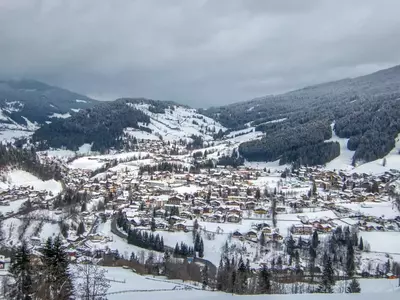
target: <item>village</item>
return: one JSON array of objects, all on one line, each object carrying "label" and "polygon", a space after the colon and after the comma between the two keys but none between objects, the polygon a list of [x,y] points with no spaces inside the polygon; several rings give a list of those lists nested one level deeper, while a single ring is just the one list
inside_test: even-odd
[{"label": "village", "polygon": [[[2,245],[15,245],[20,238],[26,238],[33,247],[40,247],[50,235],[62,234],[72,261],[81,261],[89,257],[101,258],[115,252],[126,259],[133,253],[141,254],[143,261],[153,252],[161,260],[164,254],[150,247],[144,248],[128,242],[129,231],[137,230],[143,233],[153,233],[162,237],[165,248],[173,252],[177,245],[184,243],[191,247],[194,243],[194,231],[199,232],[204,247],[201,254],[193,254],[216,268],[223,254],[227,252],[237,257],[246,257],[254,270],[277,261],[288,267],[286,251],[289,239],[295,239],[298,244],[307,244],[316,231],[321,238],[341,227],[349,227],[365,240],[358,273],[376,275],[371,270],[386,263],[388,253],[397,249],[375,249],[380,237],[376,235],[370,240],[367,233],[400,235],[400,218],[395,198],[399,172],[394,170],[376,175],[327,170],[321,167],[301,167],[295,170],[289,166],[278,168],[218,165],[218,157],[229,151],[230,144],[220,145],[209,145],[204,149],[188,150],[176,142],[168,143],[161,140],[140,140],[137,144],[134,152],[117,152],[107,155],[62,156],[50,151],[40,153],[43,163],[58,163],[62,168],[62,188],[58,193],[47,190],[38,190],[28,185],[13,186],[0,191],[0,210],[2,214]],[[129,224],[128,229],[118,226],[117,216],[123,216]],[[71,204],[64,203],[67,196],[77,200]],[[301,259],[301,268],[306,269],[308,263],[306,259]],[[194,256],[190,253],[184,256],[192,262]],[[15,234],[22,225],[25,229],[23,233]],[[381,276],[392,276],[392,269]],[[399,256],[390,256],[393,264]],[[378,253],[372,259],[370,251]]]}]

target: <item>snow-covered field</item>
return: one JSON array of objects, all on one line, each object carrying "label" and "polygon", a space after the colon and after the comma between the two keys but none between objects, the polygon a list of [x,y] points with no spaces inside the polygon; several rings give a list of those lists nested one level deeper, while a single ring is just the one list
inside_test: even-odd
[{"label": "snow-covered field", "polygon": [[[239,299],[260,300],[270,298],[281,300],[303,300],[313,299],[317,300],[322,299],[332,300],[347,299],[374,300],[378,297],[384,297],[388,300],[397,300],[400,294],[400,290],[397,286],[398,280],[378,279],[360,279],[361,294],[308,294],[286,295],[262,295],[242,296],[219,292],[215,292],[199,290],[172,290],[175,288],[182,288],[183,282],[168,280],[157,277],[156,278],[138,275],[127,269],[112,267],[106,267],[106,278],[111,280],[108,299],[113,300],[129,300],[137,298],[172,300],[179,299],[193,299],[197,300],[210,299],[220,300],[231,299]],[[147,290],[144,292],[134,292],[131,290]],[[155,291],[161,289],[170,291]]]},{"label": "snow-covered field", "polygon": [[17,212],[21,206],[27,199],[18,199],[20,200],[10,201],[10,206],[0,206],[0,212],[4,214],[8,213],[9,212]]},{"label": "snow-covered field", "polygon": [[[220,130],[227,130],[221,124],[210,118],[197,113],[196,110],[180,106],[174,106],[173,109],[166,109],[164,114],[152,113],[149,109],[150,105],[145,103],[135,104],[128,103],[128,105],[140,110],[150,117],[150,124],[140,124],[152,130],[152,135],[146,132],[128,129],[129,134],[140,139],[159,139],[157,135],[161,135],[164,140],[169,140],[190,139],[191,134],[192,135],[202,136],[203,140],[212,140],[212,135]],[[208,127],[208,131],[204,130]]]},{"label": "snow-covered field", "polygon": [[371,251],[383,252],[388,253],[396,253],[400,254],[400,232],[360,232],[360,236],[361,236],[369,243],[371,247]]},{"label": "snow-covered field", "polygon": [[[400,169],[400,157],[399,153],[400,147],[400,134],[396,137],[395,142],[395,147],[391,150],[389,154],[385,156],[386,161],[386,165],[383,167],[383,158],[379,159],[366,163],[359,164],[358,166],[354,167],[351,165],[354,152],[347,149],[347,143],[348,139],[343,138],[339,138],[336,134],[332,128],[332,138],[326,141],[335,141],[339,142],[340,146],[340,155],[336,158],[326,164],[325,168],[331,170],[344,170],[352,172],[371,174],[381,174],[392,169]],[[333,123],[332,126],[333,129]]]},{"label": "snow-covered field", "polygon": [[73,169],[93,170],[95,170],[102,167],[105,163],[106,162],[100,162],[96,159],[91,158],[87,157],[83,157],[76,159],[69,164],[69,167]]},{"label": "snow-covered field", "polygon": [[399,212],[391,202],[384,202],[380,203],[372,202],[364,202],[363,205],[356,203],[341,204],[341,206],[348,208],[356,212],[358,212],[364,215],[377,217],[381,217],[384,216],[384,218],[390,219],[394,218],[399,215]]},{"label": "snow-covered field", "polygon": [[353,156],[355,151],[352,151],[348,150],[347,145],[348,139],[344,138],[341,138],[337,136],[333,128],[335,124],[331,124],[332,132],[332,138],[326,141],[327,142],[338,142],[340,145],[340,155],[328,163],[326,165],[326,169],[331,170],[349,170],[353,169],[352,164],[351,166]]},{"label": "snow-covered field", "polygon": [[37,177],[25,171],[19,170],[13,170],[6,174],[7,179],[6,184],[10,187],[17,186],[29,186],[33,187],[33,190],[40,191],[47,190],[45,191],[51,192],[54,196],[58,194],[62,191],[62,187],[61,183],[54,180],[42,181]]},{"label": "snow-covered field", "polygon": [[31,136],[33,133],[33,131],[17,130],[8,129],[6,130],[0,130],[0,142],[11,142],[15,140],[20,138],[27,137]]}]

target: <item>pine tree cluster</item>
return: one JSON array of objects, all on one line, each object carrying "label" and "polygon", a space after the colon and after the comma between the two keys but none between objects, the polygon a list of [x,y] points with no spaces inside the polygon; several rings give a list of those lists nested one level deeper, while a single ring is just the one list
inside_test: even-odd
[{"label": "pine tree cluster", "polygon": [[177,242],[173,253],[175,257],[193,257],[195,253],[195,252],[194,248],[189,246],[186,244],[182,242],[180,244],[178,243]]},{"label": "pine tree cluster", "polygon": [[134,230],[129,230],[127,239],[128,243],[143,248],[160,252],[164,252],[164,243],[163,238],[162,236],[161,238],[159,234],[154,235],[153,233],[149,233],[145,231],[141,231],[137,229],[132,229]]},{"label": "pine tree cluster", "polygon": [[14,279],[14,283],[9,288],[7,296],[11,299],[21,299],[25,300],[32,299],[62,299],[71,299],[73,292],[73,287],[71,274],[69,268],[69,259],[64,247],[63,247],[60,237],[53,238],[49,238],[44,246],[41,250],[41,256],[37,257],[40,261],[34,260],[32,253],[25,242],[16,250],[12,260],[9,272]]}]

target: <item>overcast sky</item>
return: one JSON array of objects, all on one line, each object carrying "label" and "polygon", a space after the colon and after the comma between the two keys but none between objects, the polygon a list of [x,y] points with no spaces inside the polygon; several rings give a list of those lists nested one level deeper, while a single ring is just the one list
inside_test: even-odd
[{"label": "overcast sky", "polygon": [[352,0],[308,0],[157,0],[0,0],[0,78],[28,78],[41,80],[95,97],[110,100],[121,96],[144,97],[162,100],[172,100],[198,107],[227,104],[269,94],[283,92],[312,84],[364,74],[400,63],[400,0]]}]

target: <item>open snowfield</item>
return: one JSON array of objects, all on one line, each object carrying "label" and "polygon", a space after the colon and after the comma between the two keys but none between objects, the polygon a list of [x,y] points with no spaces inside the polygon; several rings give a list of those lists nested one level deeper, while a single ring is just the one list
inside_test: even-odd
[{"label": "open snowfield", "polygon": [[389,253],[396,253],[400,254],[400,232],[378,232],[360,232],[360,236],[361,236],[370,244],[371,248],[371,252],[375,251]]},{"label": "open snowfield", "polygon": [[191,194],[196,192],[197,191],[202,190],[202,188],[196,185],[192,185],[188,186],[185,185],[183,186],[173,188],[174,191],[181,194],[185,194],[186,193]]},{"label": "open snowfield", "polygon": [[133,128],[125,128],[124,131],[124,133],[139,140],[143,139],[144,140],[158,140],[160,139],[157,135],[144,131]]},{"label": "open snowfield", "polygon": [[68,158],[73,157],[76,155],[74,151],[68,150],[58,149],[56,150],[50,150],[39,152],[39,154],[48,154],[46,155],[50,157],[61,158]]},{"label": "open snowfield", "polygon": [[[106,267],[106,278],[111,280],[108,299],[112,300],[153,299],[173,300],[178,299],[193,299],[197,300],[212,299],[218,300],[235,299],[263,300],[268,298],[280,300],[303,300],[313,299],[318,300],[322,299],[333,300],[350,300],[354,299],[367,300],[375,300],[379,297],[383,297],[387,300],[397,300],[400,294],[400,290],[397,286],[397,280],[379,279],[360,279],[360,283],[362,291],[361,294],[308,294],[286,295],[264,295],[244,296],[234,295],[226,293],[197,290],[172,290],[175,288],[181,288],[183,287],[179,281],[166,280],[161,277],[155,277],[141,276],[123,268],[110,267]],[[134,292],[131,290],[146,290],[143,292]],[[156,291],[161,289],[169,291]]]},{"label": "open snowfield", "polygon": [[359,164],[358,166],[354,167],[351,165],[354,152],[347,149],[347,143],[348,139],[343,138],[339,138],[336,134],[332,128],[332,138],[326,141],[335,141],[339,142],[340,146],[340,155],[336,158],[326,164],[325,168],[331,170],[335,169],[338,170],[344,170],[352,172],[371,174],[381,174],[392,169],[400,169],[400,157],[399,153],[400,147],[400,134],[396,137],[395,142],[395,147],[391,150],[389,154],[385,156],[387,165],[383,166],[383,158],[372,161],[367,163]]},{"label": "open snowfield", "polygon": [[332,138],[326,141],[327,142],[338,142],[340,145],[340,155],[328,163],[326,164],[325,168],[329,170],[349,170],[353,169],[352,164],[351,166],[353,156],[355,151],[350,151],[347,147],[347,145],[348,139],[338,137],[333,129],[334,124],[331,124],[332,132]]},{"label": "open snowfield", "polygon": [[31,136],[33,133],[33,131],[14,130],[9,129],[7,130],[0,130],[0,142],[11,142],[15,140],[20,138],[27,137]]},{"label": "open snowfield", "polygon": [[380,217],[384,216],[384,218],[390,219],[394,218],[399,215],[399,211],[395,208],[393,203],[389,202],[375,203],[377,202],[364,202],[363,205],[356,203],[351,203],[341,204],[341,206],[348,208],[356,212],[358,212],[364,215],[369,216]]},{"label": "open snowfield", "polygon": [[0,206],[0,212],[4,214],[6,214],[8,212],[17,212],[21,206],[27,199],[18,199],[20,200],[10,201],[10,206]]},{"label": "open snowfield", "polygon": [[[13,170],[7,174],[7,182],[10,187],[15,186],[32,186],[34,190],[39,191],[45,190],[52,193],[54,196],[58,194],[62,191],[62,187],[61,183],[54,180],[42,181],[37,177],[25,171],[19,170]],[[47,196],[50,197],[52,196]]]},{"label": "open snowfield", "polygon": [[69,164],[69,167],[73,169],[93,170],[95,170],[100,168],[106,163],[104,162],[100,162],[96,159],[91,159],[88,157],[83,157],[76,159]]},{"label": "open snowfield", "polygon": [[[121,160],[137,158],[142,157],[142,158],[149,154],[148,152],[122,152],[124,153],[109,154],[105,155],[87,156],[78,158],[73,161],[69,164],[69,167],[74,169],[95,170],[105,165],[106,161],[104,160],[110,160],[114,159]],[[139,160],[137,161],[142,163],[146,160]],[[135,161],[131,162],[134,163]]]},{"label": "open snowfield", "polygon": [[264,162],[250,161],[246,161],[244,162],[244,166],[247,167],[261,170],[265,168],[265,169],[269,170],[268,169],[272,172],[280,171],[284,171],[286,168],[290,168],[290,165],[279,165],[279,160],[271,162]]}]

